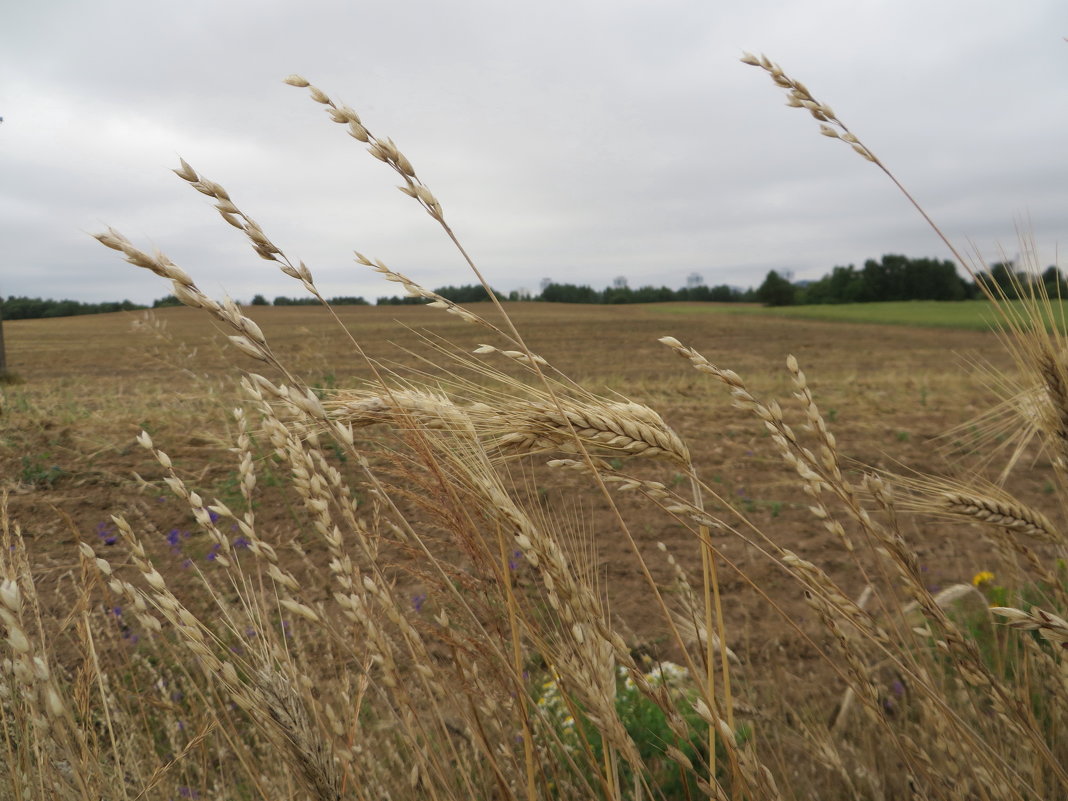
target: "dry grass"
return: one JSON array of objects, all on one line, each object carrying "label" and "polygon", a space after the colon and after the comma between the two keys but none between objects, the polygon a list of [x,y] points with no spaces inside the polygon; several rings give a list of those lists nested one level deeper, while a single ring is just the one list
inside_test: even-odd
[{"label": "dry grass", "polygon": [[[950,476],[897,478],[888,450],[928,472],[936,464],[927,441],[983,404],[983,392],[944,377],[945,346],[988,348],[992,338],[978,333],[941,334],[935,350],[924,335],[898,329],[844,337],[842,327],[796,322],[776,341],[764,320],[726,319],[713,339],[706,319],[666,321],[655,309],[563,309],[540,305],[456,307],[370,257],[356,257],[434,308],[256,311],[206,297],[183,269],[109,229],[97,238],[136,266],[159,274],[191,309],[142,318],[9,325],[13,365],[30,383],[4,389],[4,464],[17,476],[5,484],[0,582],[3,661],[0,665],[0,784],[11,798],[695,798],[1055,798],[1068,792],[1063,666],[1065,640],[1064,431],[1064,339],[1007,316],[1003,387],[1023,387],[1035,403],[1003,402],[1029,426],[1004,475],[989,477],[990,459]],[[454,239],[441,204],[390,140],[374,136],[354,112],[295,75],[289,79],[402,179],[401,189]],[[177,172],[247,238],[253,251],[318,296],[312,270],[287,256],[220,186],[183,161]],[[78,365],[68,343],[76,331],[117,362],[132,320],[145,334],[121,403],[88,397],[105,365]],[[770,61],[746,57],[869,162],[887,170],[827,107]],[[631,332],[612,357],[589,331],[608,325]],[[987,545],[957,545],[943,520],[952,516]],[[928,566],[942,561],[957,587],[939,593]],[[349,327],[397,336],[401,348],[387,350]],[[217,328],[212,340],[185,335],[206,314]],[[43,447],[66,456],[66,469],[34,457]],[[959,581],[996,558],[997,577]],[[976,617],[963,601],[981,596],[995,608]],[[394,326],[393,319],[435,326],[429,335]],[[226,377],[232,357],[246,368],[238,381]],[[716,342],[715,360],[687,343]],[[118,466],[139,472],[136,494]],[[86,518],[109,510],[94,532]]]}]

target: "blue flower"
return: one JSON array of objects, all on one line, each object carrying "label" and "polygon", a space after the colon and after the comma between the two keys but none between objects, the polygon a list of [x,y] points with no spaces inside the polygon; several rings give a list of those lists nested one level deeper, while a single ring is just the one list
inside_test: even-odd
[{"label": "blue flower", "polygon": [[102,540],[104,545],[114,545],[117,541],[117,536],[113,527],[104,520],[97,525],[96,530],[97,536]]}]

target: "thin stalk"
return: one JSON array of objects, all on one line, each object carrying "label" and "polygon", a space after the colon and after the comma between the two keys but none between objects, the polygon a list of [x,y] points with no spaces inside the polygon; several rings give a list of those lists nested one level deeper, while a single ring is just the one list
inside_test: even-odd
[{"label": "thin stalk", "polygon": [[526,788],[528,801],[536,801],[537,798],[533,740],[526,694],[522,681],[523,672],[522,653],[517,608],[508,555],[501,526],[497,524],[496,529],[501,561],[501,570],[504,580],[508,618],[511,640],[513,664],[523,731],[524,759],[526,774]]},{"label": "thin stalk", "polygon": [[[731,680],[727,650],[725,623],[722,608],[715,553],[712,547],[709,526],[701,525],[698,530],[701,546],[706,637],[705,637],[706,685],[711,709],[716,709],[716,698],[713,635],[713,617],[720,646],[721,668],[723,678],[725,711],[729,728],[734,732],[733,704]],[[709,724],[709,784],[715,783],[717,726]],[[703,498],[695,467],[691,463],[690,470],[694,504],[699,510],[704,511]],[[733,749],[727,747],[726,751],[731,757],[732,772],[737,780],[737,766],[733,757]],[[732,783],[732,792],[737,793],[738,781]]]}]

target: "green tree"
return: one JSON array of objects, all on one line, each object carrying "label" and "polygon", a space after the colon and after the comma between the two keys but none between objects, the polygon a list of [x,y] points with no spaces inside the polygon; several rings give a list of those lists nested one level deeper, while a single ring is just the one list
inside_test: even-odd
[{"label": "green tree", "polygon": [[774,269],[767,274],[764,281],[756,292],[757,299],[766,306],[777,306],[794,305],[796,297],[796,289],[793,284],[781,276]]},{"label": "green tree", "polygon": [[[455,303],[467,303],[487,301],[491,299],[485,288],[480,284],[457,286],[447,286],[435,288],[434,292]],[[493,290],[498,299],[503,300],[504,296],[499,291]]]},{"label": "green tree", "polygon": [[736,302],[740,300],[741,293],[727,285],[718,285],[708,290],[708,300],[714,302]]},{"label": "green tree", "polygon": [[1026,274],[1016,270],[1013,261],[994,263],[987,272],[982,272],[977,275],[977,282],[980,286],[984,285],[996,295],[1003,295],[1009,299],[1015,299],[1019,297],[1019,292],[1027,287],[1028,281]]},{"label": "green tree", "polygon": [[1042,282],[1045,288],[1046,296],[1053,299],[1068,299],[1068,284],[1063,273],[1055,266],[1050,266],[1042,273]]},{"label": "green tree", "polygon": [[594,304],[602,302],[602,294],[588,285],[580,285],[550,283],[543,290],[540,296],[541,300],[548,302],[577,303],[585,303]]}]

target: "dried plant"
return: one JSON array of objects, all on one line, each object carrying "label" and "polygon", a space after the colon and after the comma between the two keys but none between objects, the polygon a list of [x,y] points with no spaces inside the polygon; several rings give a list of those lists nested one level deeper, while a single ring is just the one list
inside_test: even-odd
[{"label": "dried plant", "polygon": [[[210,300],[183,269],[109,229],[96,239],[168,281],[179,300],[222,323],[234,348],[261,363],[264,374],[246,373],[231,424],[233,491],[225,499],[207,496],[147,431],[137,439],[156,472],[142,483],[178,498],[208,549],[212,570],[170,571],[150,548],[151,516],[136,498],[114,514],[108,548],[79,541],[70,614],[56,625],[46,622],[25,540],[2,506],[0,716],[0,783],[12,798],[189,797],[219,797],[506,799],[1053,798],[1068,794],[1064,659],[1068,633],[1062,514],[1019,501],[1006,485],[1020,447],[996,481],[980,473],[942,478],[857,470],[846,459],[797,359],[787,357],[782,404],[672,336],[659,341],[721,387],[763,433],[864,590],[855,598],[823,565],[794,553],[703,480],[694,466],[693,449],[650,405],[584,390],[530,348],[492,291],[493,321],[445,298],[359,252],[355,260],[444,312],[486,330],[496,342],[455,357],[430,342],[423,359],[447,376],[387,371],[350,338],[371,379],[347,390],[317,391],[235,302]],[[805,594],[813,623],[784,620],[825,663],[821,698],[842,698],[838,709],[771,711],[753,707],[744,639],[726,619],[719,571],[726,566],[759,594],[765,590],[724,552],[734,539]],[[1002,303],[1003,337],[1024,381],[1004,381],[1025,393],[1002,406],[1048,454],[1063,504],[1068,382],[1063,333],[1047,330],[1048,300],[1034,293],[1021,311]],[[628,559],[680,665],[650,665],[612,609],[590,538],[572,512],[538,504],[538,480],[588,488],[611,515],[616,550]],[[936,593],[925,581],[911,537],[916,524],[951,519],[983,531],[1016,572],[987,613],[983,581]],[[392,140],[372,134],[357,113],[298,76],[289,79],[401,178],[401,189],[444,229],[488,292],[488,285],[446,221],[442,205]],[[205,196],[257,253],[322,301],[310,268],[288,256],[221,186],[182,160],[175,174]],[[663,549],[643,553],[627,522],[627,503],[639,503],[688,533],[702,562],[699,572]],[[894,177],[831,109],[769,59],[746,55],[744,62],[761,68],[832,136]],[[290,518],[264,521],[257,500],[284,491]],[[135,652],[117,650],[114,617],[145,644]],[[653,578],[656,558],[674,578],[670,586]],[[979,621],[965,606],[982,603]]]}]

